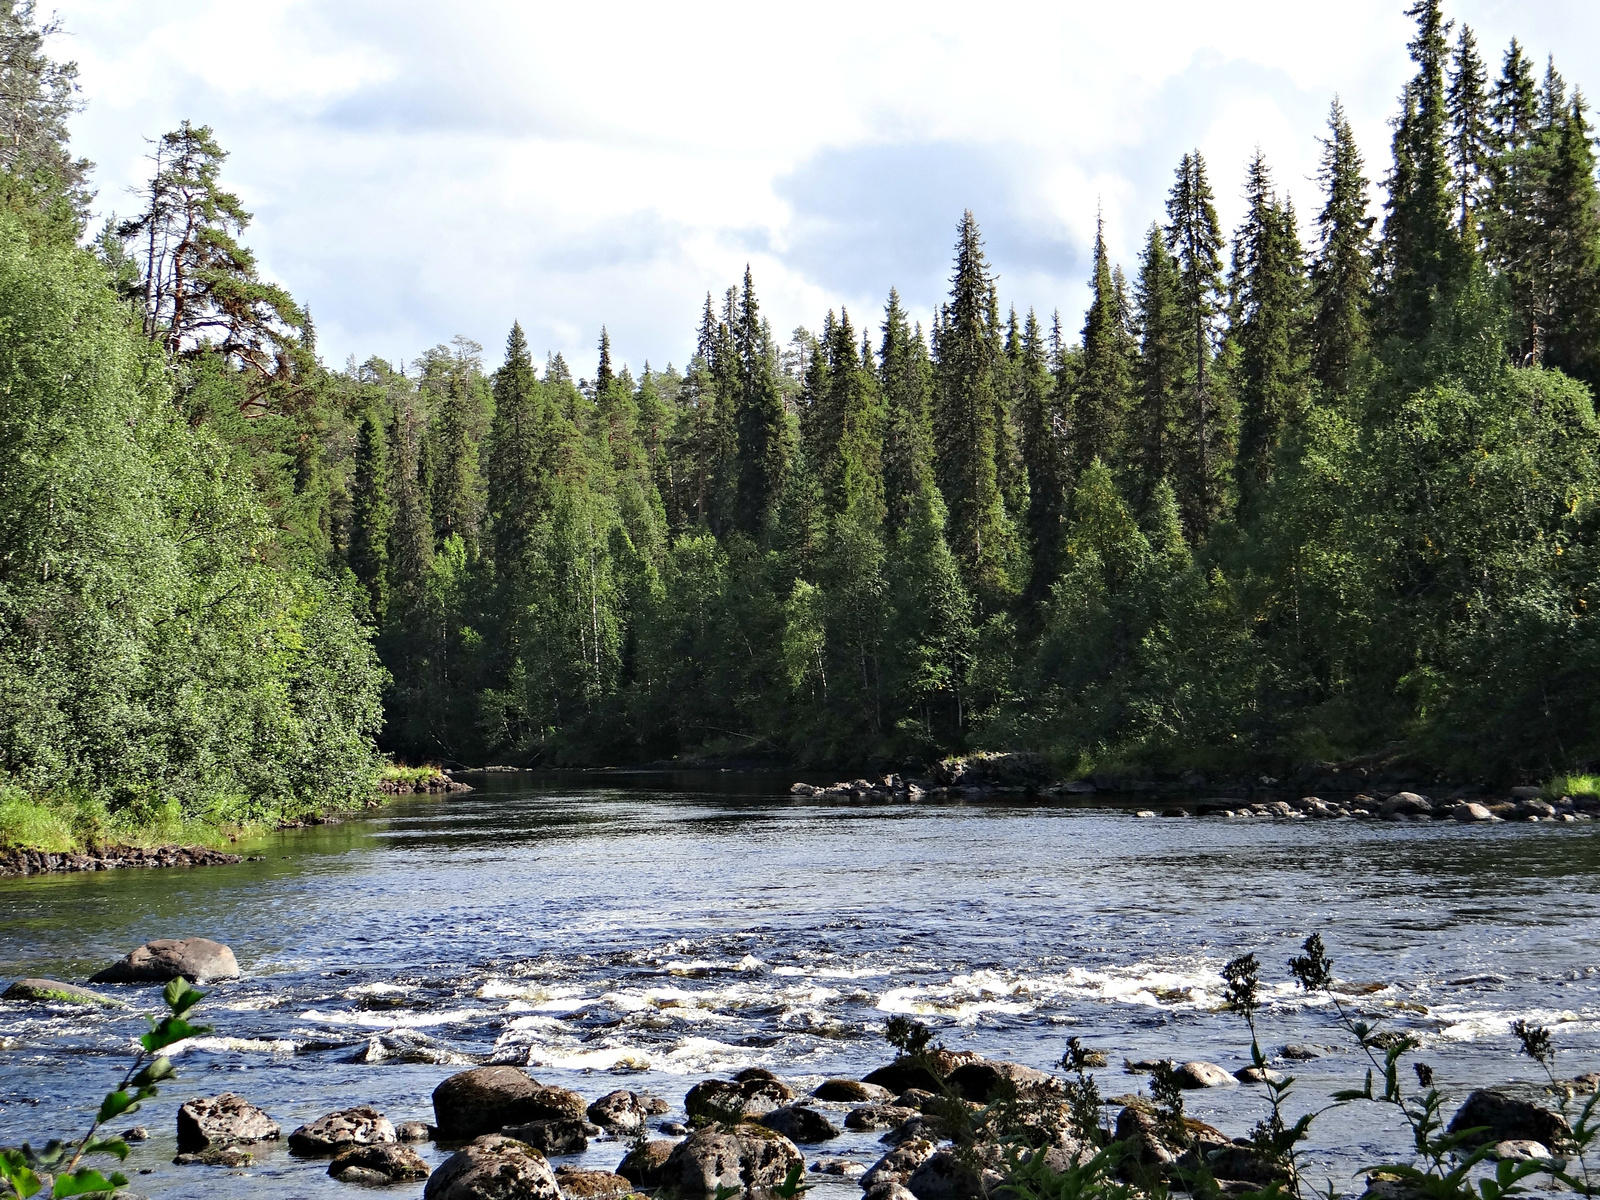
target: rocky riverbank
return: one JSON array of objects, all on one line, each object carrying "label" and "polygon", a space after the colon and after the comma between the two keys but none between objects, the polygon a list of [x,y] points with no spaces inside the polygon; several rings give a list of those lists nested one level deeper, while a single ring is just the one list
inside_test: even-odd
[{"label": "rocky riverbank", "polygon": [[170,845],[155,847],[116,846],[79,851],[56,853],[15,847],[0,849],[0,877],[29,875],[56,872],[73,872],[145,867],[186,867],[235,864],[245,860],[242,856],[198,846]]}]

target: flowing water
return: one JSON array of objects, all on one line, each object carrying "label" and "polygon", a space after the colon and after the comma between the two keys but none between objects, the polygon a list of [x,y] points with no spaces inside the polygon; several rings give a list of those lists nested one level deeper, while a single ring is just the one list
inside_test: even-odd
[{"label": "flowing water", "polygon": [[[1138,1090],[1148,1078],[1122,1072],[1123,1059],[1206,1059],[1234,1069],[1248,1063],[1248,1036],[1221,1007],[1220,966],[1238,953],[1256,951],[1272,988],[1259,1025],[1269,1054],[1288,1042],[1323,1047],[1326,1056],[1294,1064],[1296,1113],[1361,1080],[1364,1066],[1326,1004],[1305,1002],[1282,967],[1307,933],[1320,931],[1361,1012],[1420,1037],[1441,1089],[1458,1099],[1474,1085],[1538,1077],[1507,1031],[1517,1016],[1551,1025],[1565,1075],[1600,1069],[1600,825],[1141,820],[1116,807],[1020,803],[860,804],[789,798],[775,779],[728,776],[574,780],[500,775],[477,793],[402,801],[365,820],[283,833],[255,848],[265,861],[191,870],[121,871],[0,881],[0,977],[35,975],[78,981],[152,937],[203,935],[233,946],[246,978],[212,987],[200,1014],[215,1030],[177,1055],[182,1077],[132,1120],[152,1130],[125,1167],[142,1196],[307,1197],[347,1194],[319,1164],[269,1149],[247,1170],[175,1165],[174,1108],[186,1097],[234,1090],[268,1110],[288,1130],[331,1109],[372,1102],[395,1120],[431,1120],[431,1089],[466,1064],[509,1061],[591,1098],[620,1087],[660,1094],[680,1120],[682,1095],[695,1080],[760,1064],[804,1090],[829,1075],[860,1075],[891,1057],[880,1033],[890,1014],[913,1014],[934,1025],[946,1045],[1048,1069],[1072,1034],[1111,1055],[1098,1080],[1107,1097]],[[0,1004],[0,1145],[79,1129],[118,1073],[156,989],[119,987],[128,1014]],[[1331,1112],[1314,1127],[1310,1178],[1348,1185],[1353,1168],[1398,1154],[1404,1139],[1375,1105]],[[1239,1135],[1265,1111],[1259,1087],[1187,1093],[1189,1112]],[[806,1153],[871,1163],[883,1151],[872,1134],[851,1134]],[[603,1139],[575,1162],[611,1169],[626,1147]],[[860,1190],[828,1177],[812,1197],[847,1200]]]}]

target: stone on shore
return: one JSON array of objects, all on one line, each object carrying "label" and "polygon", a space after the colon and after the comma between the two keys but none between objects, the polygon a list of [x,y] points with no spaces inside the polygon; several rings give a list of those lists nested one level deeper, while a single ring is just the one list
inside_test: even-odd
[{"label": "stone on shore", "polygon": [[1452,811],[1455,820],[1464,823],[1476,823],[1491,822],[1495,820],[1494,816],[1486,806],[1476,802],[1459,804]]},{"label": "stone on shore", "polygon": [[328,1174],[341,1182],[377,1185],[385,1185],[426,1179],[430,1173],[429,1167],[417,1152],[409,1147],[391,1143],[377,1143],[347,1146],[330,1163]]},{"label": "stone on shore", "polygon": [[206,938],[191,937],[182,939],[157,939],[142,945],[117,962],[92,976],[90,983],[138,983],[167,982],[182,976],[196,985],[216,980],[239,978],[240,972],[233,951],[225,945]]},{"label": "stone on shore", "polygon": [[1448,1126],[1448,1133],[1459,1134],[1474,1130],[1463,1144],[1469,1150],[1487,1143],[1496,1144],[1507,1141],[1532,1141],[1547,1146],[1565,1141],[1571,1133],[1567,1120],[1560,1114],[1528,1101],[1517,1099],[1501,1090],[1489,1088],[1472,1091],[1457,1111]]},{"label": "stone on shore", "polygon": [[300,1157],[317,1157],[334,1155],[353,1146],[395,1143],[398,1139],[394,1126],[381,1112],[370,1106],[360,1106],[332,1112],[294,1130],[287,1138],[290,1153]]},{"label": "stone on shore", "polygon": [[192,1099],[180,1106],[177,1115],[177,1148],[180,1153],[198,1153],[226,1146],[274,1141],[281,1137],[281,1127],[262,1110],[235,1093],[223,1093],[216,1096]]},{"label": "stone on shore", "polygon": [[1429,817],[1434,813],[1431,801],[1426,797],[1413,792],[1398,792],[1383,801],[1379,810],[1380,816],[1387,820],[1395,820],[1404,817]]},{"label": "stone on shore", "polygon": [[15,981],[0,995],[0,999],[11,1001],[63,1004],[86,1007],[120,1008],[125,1006],[122,1001],[116,1000],[75,984],[36,978],[23,978]]},{"label": "stone on shore", "polygon": [[545,1158],[526,1144],[500,1135],[490,1134],[476,1139],[450,1157],[432,1173],[424,1190],[424,1200],[561,1200],[558,1183]]},{"label": "stone on shore", "polygon": [[[1129,1105],[1119,1112],[1115,1127],[1115,1137],[1117,1141],[1130,1143],[1129,1162],[1163,1171],[1175,1166],[1181,1154],[1181,1148],[1174,1146],[1154,1112],[1143,1105]],[[1184,1132],[1190,1143],[1203,1149],[1212,1149],[1230,1144],[1230,1139],[1218,1129],[1192,1118],[1184,1118]]]},{"label": "stone on shore", "polygon": [[713,1196],[719,1188],[729,1187],[747,1191],[774,1187],[782,1183],[792,1169],[805,1166],[803,1156],[796,1146],[785,1137],[761,1126],[745,1123],[733,1129],[703,1128],[693,1132],[673,1149],[662,1170],[662,1183],[681,1197]]}]

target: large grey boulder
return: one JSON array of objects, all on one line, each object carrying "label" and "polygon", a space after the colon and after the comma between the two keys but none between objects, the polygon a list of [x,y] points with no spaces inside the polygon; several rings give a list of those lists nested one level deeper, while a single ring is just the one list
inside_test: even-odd
[{"label": "large grey boulder", "polygon": [[1455,1135],[1475,1129],[1464,1144],[1468,1150],[1487,1143],[1522,1140],[1539,1142],[1545,1146],[1556,1146],[1569,1139],[1571,1131],[1567,1121],[1560,1114],[1528,1101],[1518,1099],[1498,1089],[1482,1089],[1471,1092],[1453,1117],[1447,1131]]},{"label": "large grey boulder", "polygon": [[987,1196],[997,1191],[1004,1178],[997,1172],[986,1168],[979,1172],[948,1150],[941,1150],[928,1157],[911,1175],[904,1186],[919,1200],[986,1200]]},{"label": "large grey boulder", "polygon": [[383,1185],[420,1180],[429,1177],[429,1167],[417,1152],[409,1147],[391,1143],[347,1146],[330,1163],[328,1174],[341,1182],[375,1185]]},{"label": "large grey boulder", "polygon": [[589,1105],[585,1113],[589,1121],[610,1131],[631,1134],[642,1126],[647,1116],[667,1112],[667,1105],[658,1098],[624,1090],[617,1090],[604,1095]]},{"label": "large grey boulder", "polygon": [[850,1079],[837,1078],[826,1080],[811,1092],[812,1096],[820,1101],[861,1104],[884,1103],[894,1098],[887,1088]]},{"label": "large grey boulder", "polygon": [[732,1081],[719,1079],[704,1080],[691,1087],[684,1099],[685,1110],[689,1117],[713,1121],[734,1120],[759,1117],[794,1098],[793,1090],[765,1071]]},{"label": "large grey boulder", "polygon": [[470,1069],[447,1078],[434,1091],[432,1097],[439,1136],[448,1140],[466,1140],[510,1126],[540,1121],[583,1121],[586,1106],[581,1096],[567,1089],[542,1085],[517,1068],[506,1066],[489,1066]]},{"label": "large grey boulder", "polygon": [[617,1200],[634,1192],[634,1186],[628,1179],[610,1172],[563,1166],[555,1169],[555,1176],[564,1200]]},{"label": "large grey boulder", "polygon": [[177,1115],[177,1148],[180,1153],[197,1153],[228,1146],[273,1141],[281,1138],[281,1127],[263,1111],[234,1093],[223,1093],[215,1096],[192,1099],[180,1106]]},{"label": "large grey boulder", "polygon": [[1416,793],[1403,791],[1393,794],[1382,802],[1379,811],[1383,819],[1398,819],[1402,817],[1427,817],[1433,814],[1432,802],[1426,797]]},{"label": "large grey boulder", "polygon": [[870,1192],[887,1183],[897,1183],[902,1185],[921,1164],[934,1153],[935,1146],[932,1141],[925,1139],[911,1139],[902,1142],[882,1157],[862,1176],[860,1183],[864,1190]]},{"label": "large grey boulder", "polygon": [[290,1154],[302,1157],[316,1157],[334,1155],[352,1146],[395,1143],[398,1139],[395,1127],[381,1112],[370,1106],[359,1106],[354,1108],[332,1112],[292,1131],[287,1138]]},{"label": "large grey boulder", "polygon": [[91,983],[133,983],[166,982],[182,976],[195,984],[203,984],[214,980],[239,978],[240,971],[233,951],[225,945],[205,938],[192,937],[181,939],[158,939],[142,945],[114,964],[91,976]]},{"label": "large grey boulder", "polygon": [[478,1138],[450,1157],[432,1173],[424,1190],[424,1200],[561,1200],[556,1178],[543,1156],[524,1143],[498,1135],[487,1135]]},{"label": "large grey boulder", "polygon": [[523,1142],[546,1155],[564,1155],[581,1153],[588,1149],[587,1128],[584,1122],[565,1118],[550,1120],[543,1120],[505,1127],[502,1131],[504,1135]]},{"label": "large grey boulder", "polygon": [[110,998],[75,984],[36,978],[27,978],[14,981],[0,997],[5,1000],[12,1001],[62,1004],[85,1007],[119,1008],[126,1007],[121,1001]]},{"label": "large grey boulder", "polygon": [[839,1136],[841,1132],[824,1114],[813,1108],[798,1103],[780,1107],[760,1117],[760,1124],[800,1144],[812,1144],[826,1141]]},{"label": "large grey boulder", "polygon": [[1233,1075],[1218,1065],[1201,1061],[1190,1061],[1177,1065],[1174,1069],[1174,1076],[1180,1087],[1187,1089],[1199,1089],[1236,1086],[1238,1081]]},{"label": "large grey boulder", "polygon": [[625,1156],[615,1172],[641,1188],[655,1189],[662,1184],[664,1169],[677,1143],[664,1139],[656,1139],[634,1147]]},{"label": "large grey boulder", "polygon": [[844,1126],[848,1129],[866,1132],[897,1128],[919,1114],[919,1109],[900,1105],[872,1104],[854,1108],[844,1117]]},{"label": "large grey boulder", "polygon": [[674,1148],[662,1170],[662,1184],[683,1197],[709,1196],[726,1186],[745,1191],[775,1187],[783,1182],[793,1168],[803,1168],[804,1158],[796,1146],[783,1136],[761,1126],[747,1123],[733,1129],[703,1128],[692,1133]]},{"label": "large grey boulder", "polygon": [[1007,1088],[1022,1092],[1051,1086],[1053,1078],[1045,1072],[1016,1063],[998,1060],[979,1059],[956,1067],[947,1078],[947,1083],[966,1100],[982,1104],[988,1103]]}]

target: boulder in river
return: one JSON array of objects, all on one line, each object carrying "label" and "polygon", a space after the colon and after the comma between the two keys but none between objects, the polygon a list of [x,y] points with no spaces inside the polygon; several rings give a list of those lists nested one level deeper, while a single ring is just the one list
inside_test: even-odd
[{"label": "boulder in river", "polygon": [[985,1105],[1009,1087],[1020,1092],[1050,1086],[1053,1082],[1052,1077],[1045,1072],[1016,1063],[998,1060],[981,1059],[957,1066],[947,1077],[947,1083],[967,1100]]},{"label": "boulder in river", "polygon": [[1479,802],[1461,803],[1451,810],[1451,814],[1456,821],[1464,823],[1481,823],[1492,822],[1496,819],[1487,807]]},{"label": "boulder in river", "polygon": [[[1161,1125],[1160,1119],[1147,1106],[1130,1104],[1119,1112],[1115,1127],[1115,1140],[1130,1143],[1129,1162],[1164,1172],[1175,1165],[1182,1151]],[[1229,1145],[1231,1140],[1218,1129],[1192,1118],[1183,1118],[1184,1134],[1191,1145],[1207,1150]]]},{"label": "boulder in river", "polygon": [[812,1091],[811,1096],[820,1101],[861,1104],[884,1103],[892,1099],[894,1094],[887,1088],[850,1079],[837,1078],[826,1080]]},{"label": "boulder in river", "polygon": [[937,1093],[942,1090],[942,1081],[960,1066],[977,1061],[981,1057],[973,1053],[935,1049],[916,1056],[909,1055],[898,1057],[892,1062],[871,1072],[863,1078],[863,1082],[884,1087],[898,1094],[915,1087]]},{"label": "boulder in river", "polygon": [[731,1081],[719,1079],[704,1080],[691,1087],[684,1100],[685,1111],[692,1118],[728,1121],[759,1117],[794,1098],[793,1090],[766,1072]]},{"label": "boulder in river", "polygon": [[492,1133],[476,1139],[451,1156],[432,1173],[424,1190],[424,1200],[560,1200],[560,1191],[554,1174],[542,1155],[522,1142]]},{"label": "boulder in river", "polygon": [[36,978],[26,978],[14,981],[0,997],[5,1000],[14,1001],[63,1004],[86,1007],[119,1008],[126,1006],[121,1002],[75,984]]},{"label": "boulder in river", "polygon": [[330,1163],[328,1174],[341,1182],[380,1185],[414,1181],[427,1178],[430,1172],[426,1163],[416,1151],[407,1146],[391,1143],[377,1143],[347,1146]]},{"label": "boulder in river", "polygon": [[191,937],[180,939],[157,939],[138,947],[116,963],[91,976],[91,983],[137,983],[166,982],[182,976],[195,984],[203,984],[214,980],[239,978],[240,972],[234,953],[228,946],[206,938]]},{"label": "boulder in river", "polygon": [[395,1127],[381,1112],[370,1106],[359,1106],[354,1108],[332,1112],[294,1130],[287,1138],[290,1153],[300,1157],[317,1157],[333,1155],[352,1146],[395,1143],[398,1139]]},{"label": "boulder in river", "polygon": [[733,1129],[703,1128],[693,1132],[673,1149],[662,1170],[662,1185],[674,1190],[681,1197],[711,1196],[720,1188],[729,1187],[744,1191],[772,1188],[782,1183],[794,1167],[803,1168],[804,1158],[796,1146],[785,1137],[761,1126],[747,1123]]},{"label": "boulder in river", "polygon": [[863,1175],[860,1181],[862,1188],[869,1192],[884,1184],[892,1182],[903,1184],[922,1163],[933,1154],[935,1146],[933,1141],[926,1139],[909,1139],[896,1146],[881,1158]]},{"label": "boulder in river", "polygon": [[667,1112],[667,1104],[658,1098],[624,1090],[616,1090],[601,1097],[589,1105],[586,1111],[589,1121],[607,1130],[622,1133],[631,1133],[640,1128],[647,1116]]},{"label": "boulder in river", "polygon": [[897,1128],[919,1114],[919,1109],[897,1105],[873,1104],[854,1108],[844,1117],[844,1125],[847,1129],[866,1132]]},{"label": "boulder in river", "polygon": [[396,1127],[397,1140],[402,1143],[420,1143],[432,1141],[434,1132],[430,1126],[423,1122],[417,1121],[400,1122]]},{"label": "boulder in river", "polygon": [[802,1104],[789,1104],[776,1109],[760,1117],[760,1124],[799,1144],[812,1144],[826,1141],[839,1136],[841,1132],[822,1112]]},{"label": "boulder in river", "polygon": [[634,1147],[627,1153],[615,1172],[641,1188],[654,1189],[661,1185],[663,1178],[663,1169],[678,1143],[663,1139],[656,1139]]},{"label": "boulder in river", "polygon": [[1179,1086],[1188,1089],[1198,1089],[1235,1086],[1238,1082],[1233,1075],[1218,1065],[1201,1061],[1188,1061],[1175,1066],[1173,1074]]},{"label": "boulder in river", "polygon": [[586,1108],[581,1096],[567,1089],[542,1085],[517,1068],[506,1066],[486,1066],[467,1070],[445,1079],[434,1091],[432,1097],[439,1136],[448,1140],[464,1140],[505,1128],[537,1121],[566,1120],[582,1122]]},{"label": "boulder in river", "polygon": [[585,1122],[568,1118],[541,1120],[505,1127],[502,1132],[507,1136],[523,1142],[547,1155],[562,1155],[582,1153],[588,1149],[587,1128]]},{"label": "boulder in river", "polygon": [[1390,796],[1382,802],[1379,812],[1384,819],[1395,820],[1404,817],[1430,817],[1433,812],[1433,806],[1428,797],[1412,792],[1401,791]]},{"label": "boulder in river", "polygon": [[1563,1142],[1570,1136],[1570,1128],[1564,1116],[1529,1101],[1518,1099],[1501,1090],[1491,1088],[1472,1091],[1457,1111],[1447,1128],[1450,1134],[1468,1134],[1464,1145],[1468,1150],[1487,1143],[1524,1140],[1538,1142],[1546,1146]]},{"label": "boulder in river", "polygon": [[961,1160],[952,1150],[939,1150],[919,1165],[904,1185],[919,1200],[983,1200],[997,1191],[1003,1180],[998,1172],[985,1168],[980,1172]]},{"label": "boulder in river", "polygon": [[563,1166],[555,1168],[555,1177],[564,1200],[617,1200],[634,1192],[634,1185],[627,1179],[611,1172]]},{"label": "boulder in river", "polygon": [[180,1153],[196,1153],[225,1146],[273,1141],[281,1138],[281,1127],[262,1110],[235,1093],[223,1093],[216,1096],[193,1099],[180,1106],[177,1115],[177,1147]]}]

